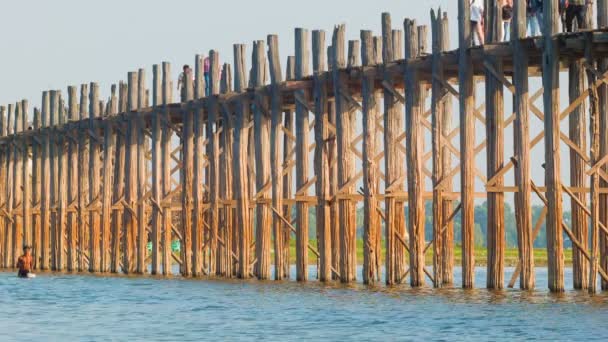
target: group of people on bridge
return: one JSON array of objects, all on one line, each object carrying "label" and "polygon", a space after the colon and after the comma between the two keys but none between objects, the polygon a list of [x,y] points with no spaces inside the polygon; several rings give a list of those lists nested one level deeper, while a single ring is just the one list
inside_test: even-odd
[{"label": "group of people on bridge", "polygon": [[[562,30],[565,32],[573,32],[577,29],[582,29],[587,28],[587,20],[591,19],[591,15],[593,0],[558,0],[559,4],[558,8],[559,14],[562,20]],[[486,28],[484,23],[485,9],[485,0],[470,0],[470,13],[471,29],[473,33],[475,45],[483,45],[485,41]],[[543,19],[543,0],[526,0],[526,19],[527,35],[533,37],[542,35]],[[511,25],[514,15],[514,7],[513,0],[496,0],[499,7],[503,25],[502,41],[510,41]]]}]

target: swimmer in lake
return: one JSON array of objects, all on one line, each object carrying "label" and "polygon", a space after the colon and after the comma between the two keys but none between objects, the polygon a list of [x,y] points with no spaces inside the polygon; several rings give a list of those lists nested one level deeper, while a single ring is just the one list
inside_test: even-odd
[{"label": "swimmer in lake", "polygon": [[33,258],[31,254],[31,247],[26,245],[23,248],[23,250],[24,254],[18,258],[17,264],[18,270],[18,276],[20,277],[27,278],[30,273],[32,269],[33,263]]}]

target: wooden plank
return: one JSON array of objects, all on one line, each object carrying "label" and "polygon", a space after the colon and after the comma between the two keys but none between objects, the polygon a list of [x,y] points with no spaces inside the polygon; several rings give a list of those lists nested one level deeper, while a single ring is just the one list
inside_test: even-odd
[{"label": "wooden plank", "polygon": [[514,135],[514,149],[517,166],[515,170],[515,181],[518,191],[515,195],[515,216],[517,228],[519,263],[521,271],[519,286],[523,290],[530,290],[534,288],[535,282],[533,244],[534,240],[532,229],[531,187],[530,151],[529,122],[530,121],[528,107],[529,103],[528,84],[528,52],[519,39],[526,37],[526,3],[522,0],[515,0],[514,5],[514,12],[512,40],[513,45],[514,65],[513,83],[515,88],[514,97],[514,104],[515,118],[513,131]]},{"label": "wooden plank", "polygon": [[[262,106],[265,106],[266,99],[258,98],[253,108],[255,152],[255,179],[256,186],[259,196],[258,198],[266,202],[258,202],[256,206],[256,225],[255,256],[258,262],[255,264],[254,273],[258,279],[265,280],[270,278],[271,264],[271,242],[272,214],[269,204],[271,197],[271,193],[263,189],[265,185],[271,183],[270,164],[270,117],[265,114]],[[252,60],[251,85],[256,88],[263,86],[265,79],[265,73],[267,68],[265,55],[264,51],[265,45],[264,41],[254,41],[253,47]]]},{"label": "wooden plank", "polygon": [[[485,85],[485,99],[486,109],[485,122],[487,147],[486,152],[487,157],[486,172],[488,178],[495,177],[495,184],[501,187],[504,183],[503,176],[495,176],[501,169],[504,163],[504,125],[503,62],[501,57],[491,56],[486,56],[484,62],[486,66]],[[502,289],[504,285],[504,258],[506,245],[505,231],[504,194],[500,192],[488,193],[487,200],[488,215],[487,220],[487,244],[488,254],[486,287],[490,289]],[[497,43],[501,41],[503,36],[501,35],[503,23],[500,3],[492,2],[485,12],[486,33],[485,42],[490,43]]]},{"label": "wooden plank", "polygon": [[[281,125],[282,121],[282,100],[280,90],[278,86],[283,80],[283,78],[280,61],[278,35],[267,35],[269,71],[271,82],[271,97],[270,102],[271,116],[270,139],[270,163],[272,182],[272,208],[283,208],[283,185],[282,168],[283,157],[281,154],[281,146],[280,142],[285,128]],[[284,270],[286,261],[284,253],[282,252],[285,248],[285,226],[283,221],[276,215],[272,215],[272,229],[274,237],[274,251],[275,279],[281,281],[284,277]],[[283,149],[288,148],[285,144]]]},{"label": "wooden plank", "polygon": [[470,2],[466,0],[459,0],[458,4],[459,22],[459,49],[458,68],[459,94],[460,104],[459,109],[460,115],[461,191],[461,202],[462,206],[461,213],[462,220],[461,224],[462,234],[462,288],[474,288],[474,269],[475,265],[474,258],[474,196],[475,158],[474,152],[475,142],[474,88],[472,59],[469,49],[472,43],[472,35],[470,21]]},{"label": "wooden plank", "polygon": [[[302,103],[296,102],[296,177],[296,189],[300,189],[308,182],[309,164],[308,152],[309,140],[309,111]],[[309,239],[308,214],[308,203],[299,201],[296,205],[296,277],[298,281],[304,281],[308,280],[308,252],[307,248]],[[295,33],[295,75],[297,81],[309,75],[309,54],[308,31],[301,28],[296,28]],[[307,91],[303,89],[296,92],[299,96],[307,101],[309,95]]]},{"label": "wooden plank", "polygon": [[[88,164],[89,172],[89,177],[88,206],[94,206],[99,198],[100,182],[100,174],[99,170],[100,166],[100,150],[99,143],[94,139],[89,139],[89,160]],[[100,268],[100,260],[101,256],[100,249],[100,216],[98,211],[89,211],[89,272],[99,272]],[[90,104],[89,113],[89,130],[97,135],[97,129],[95,121],[100,115],[98,103],[99,101],[99,88],[97,83],[90,83],[89,104]]]},{"label": "wooden plank", "polygon": [[313,90],[315,121],[314,128],[315,148],[314,155],[315,193],[318,199],[316,207],[316,228],[318,240],[319,260],[319,280],[323,282],[332,280],[332,245],[330,220],[329,167],[326,138],[328,137],[327,89],[326,80],[320,76],[326,71],[327,61],[325,43],[325,31],[319,30],[314,30],[312,37],[313,67]]},{"label": "wooden plank", "polygon": [[[421,122],[424,103],[421,101],[422,89],[417,70],[407,65],[405,73],[406,105],[406,135],[408,171],[407,175],[408,191],[409,245],[410,256],[409,263],[410,286],[415,287],[424,286],[425,276],[424,271],[425,263],[424,250],[425,240],[424,227],[425,219],[424,200],[422,196],[424,183],[422,155],[424,139]],[[406,61],[417,57],[419,53],[416,20],[404,19],[405,55]]]},{"label": "wooden plank", "polygon": [[562,292],[564,288],[564,269],[563,238],[561,221],[562,217],[562,196],[560,183],[561,179],[560,164],[561,160],[559,147],[560,139],[559,110],[559,42],[554,36],[558,31],[558,20],[557,1],[553,0],[544,4],[544,26],[543,30],[545,37],[552,37],[544,39],[543,62],[543,85],[544,91],[543,95],[545,148],[545,163],[548,209],[548,215],[546,224],[548,261],[548,287],[553,292]]},{"label": "wooden plank", "polygon": [[[362,83],[362,111],[363,139],[362,160],[363,166],[364,220],[364,249],[363,282],[367,284],[374,284],[379,278],[378,266],[381,252],[377,248],[378,230],[381,230],[379,211],[379,204],[377,196],[378,192],[378,175],[379,169],[374,157],[378,152],[377,140],[377,121],[378,113],[375,93],[374,75],[363,78]],[[371,31],[361,31],[361,54],[363,66],[374,65],[377,61],[376,53],[380,52],[375,50],[374,38]]]},{"label": "wooden plank", "polygon": [[[249,104],[247,99],[242,99],[237,105],[234,133],[234,158],[233,162],[234,182],[234,197],[237,203],[236,213],[237,221],[237,227],[239,228],[238,241],[239,248],[238,253],[238,270],[237,274],[239,278],[250,278],[250,264],[251,256],[249,247],[251,239],[251,224],[249,208],[248,184],[247,159],[247,150],[249,142],[249,125],[250,119]],[[245,45],[234,44],[235,76],[235,92],[243,91],[246,87],[247,82],[246,78],[245,49]]]}]

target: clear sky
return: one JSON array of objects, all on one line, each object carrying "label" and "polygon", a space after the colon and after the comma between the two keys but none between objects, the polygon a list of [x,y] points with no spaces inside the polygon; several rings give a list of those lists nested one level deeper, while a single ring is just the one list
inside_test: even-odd
[{"label": "clear sky", "polygon": [[[30,100],[30,116],[33,107],[39,105],[42,90],[61,89],[65,94],[67,86],[95,81],[100,84],[103,98],[107,96],[111,84],[126,79],[127,72],[144,67],[151,81],[151,65],[165,61],[171,61],[175,78],[182,64],[193,64],[195,53],[208,54],[209,49],[219,49],[221,60],[232,63],[232,43],[247,43],[250,51],[252,40],[266,40],[267,34],[278,34],[283,63],[294,50],[294,28],[325,29],[329,40],[334,24],[346,23],[347,39],[358,39],[360,29],[369,29],[380,34],[381,12],[391,12],[394,28],[402,28],[403,18],[415,18],[419,24],[428,24],[432,7],[447,11],[450,19],[451,48],[457,47],[457,0],[310,0],[304,1],[282,0],[228,0],[218,1],[196,0],[106,0],[100,1],[78,0],[38,0],[20,1],[0,0],[2,12],[0,23],[0,104],[5,105],[25,98]],[[544,174],[540,166],[544,158],[543,145],[539,144],[533,151],[533,158],[540,162],[533,164],[533,177],[537,184],[543,184]],[[506,144],[505,159],[512,155],[512,129],[507,129],[505,133]],[[565,180],[568,176],[567,157],[569,151],[562,146],[562,173]],[[532,137],[542,129],[542,122],[533,120],[531,130]],[[567,82],[562,82],[562,107],[566,106]],[[511,97],[505,91],[506,117],[511,111]],[[485,172],[485,152],[481,152],[477,167]],[[477,131],[478,141],[484,138],[484,126],[478,123]],[[511,185],[514,176],[508,172],[506,178]],[[563,120],[563,131],[567,133],[567,120]],[[542,99],[537,104],[542,108]]]}]

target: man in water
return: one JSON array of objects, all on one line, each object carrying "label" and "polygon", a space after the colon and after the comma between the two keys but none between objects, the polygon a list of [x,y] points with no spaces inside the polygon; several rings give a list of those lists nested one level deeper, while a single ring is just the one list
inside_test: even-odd
[{"label": "man in water", "polygon": [[30,246],[24,245],[23,250],[24,254],[18,258],[17,265],[18,269],[18,276],[21,277],[28,277],[28,274],[31,272],[33,264],[33,259],[31,254],[31,250]]}]

